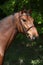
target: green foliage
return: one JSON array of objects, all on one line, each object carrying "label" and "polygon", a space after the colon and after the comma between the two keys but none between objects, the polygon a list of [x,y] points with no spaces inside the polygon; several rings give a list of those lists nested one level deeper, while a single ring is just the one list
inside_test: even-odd
[{"label": "green foliage", "polygon": [[0,5],[0,10],[1,8],[6,15],[7,15],[11,14],[14,10],[15,0],[9,0],[9,1],[4,3],[4,5]]},{"label": "green foliage", "polygon": [[7,15],[10,14],[15,11],[18,11],[24,8],[27,9],[31,9],[35,11],[38,11],[43,13],[43,0],[3,0],[5,1],[1,0],[0,3],[0,9],[2,9]]}]

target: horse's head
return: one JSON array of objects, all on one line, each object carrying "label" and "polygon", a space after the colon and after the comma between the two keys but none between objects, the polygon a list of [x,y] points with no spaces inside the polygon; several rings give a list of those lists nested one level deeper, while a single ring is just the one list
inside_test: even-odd
[{"label": "horse's head", "polygon": [[27,37],[30,37],[30,39],[34,39],[33,40],[38,37],[38,33],[36,27],[34,25],[34,19],[29,15],[30,14],[25,11],[20,11],[19,16],[18,14],[19,18],[18,17],[19,20],[17,24],[18,24],[18,31],[23,33],[26,34]]}]

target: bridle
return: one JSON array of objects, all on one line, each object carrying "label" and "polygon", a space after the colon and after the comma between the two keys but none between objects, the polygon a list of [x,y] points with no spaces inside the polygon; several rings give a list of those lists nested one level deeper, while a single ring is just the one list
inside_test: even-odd
[{"label": "bridle", "polygon": [[30,29],[34,27],[34,25],[33,25],[27,29],[26,32],[30,30]]},{"label": "bridle", "polygon": [[22,25],[21,21],[20,23],[24,32],[27,33],[30,29],[34,27],[34,25],[30,26],[26,31],[26,28]]},{"label": "bridle", "polygon": [[[22,27],[24,32],[27,33],[30,29],[34,27],[34,25],[30,26],[26,31],[26,29],[22,24],[22,22],[20,22],[20,23]],[[24,16],[25,16],[25,15],[24,14]]]},{"label": "bridle", "polygon": [[[30,29],[34,27],[34,25],[30,26],[26,31],[26,28],[22,25],[22,21],[21,23],[20,18],[22,16],[19,16],[19,20],[21,25],[24,32],[27,33]],[[14,15],[14,13],[12,18],[13,18],[12,20],[14,24]],[[29,16],[28,13],[27,16]],[[23,16],[25,16],[24,14]]]}]

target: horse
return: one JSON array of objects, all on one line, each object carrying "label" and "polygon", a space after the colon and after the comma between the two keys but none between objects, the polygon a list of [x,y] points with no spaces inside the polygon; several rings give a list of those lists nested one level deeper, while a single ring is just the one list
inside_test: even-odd
[{"label": "horse", "polygon": [[0,65],[4,64],[3,63],[3,60],[5,53],[6,50],[10,44],[13,39],[14,37],[15,39],[15,36],[19,33],[21,33],[27,36],[27,38],[31,38],[29,39],[33,40],[39,36],[38,32],[34,24],[34,20],[29,14],[31,13],[27,13],[29,12],[22,10],[24,11],[21,11],[17,12],[12,15],[10,15],[6,17],[1,20],[0,21]]}]

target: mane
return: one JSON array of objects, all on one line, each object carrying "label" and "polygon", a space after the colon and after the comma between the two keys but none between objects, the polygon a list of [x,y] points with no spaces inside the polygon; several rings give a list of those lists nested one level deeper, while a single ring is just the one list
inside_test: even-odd
[{"label": "mane", "polygon": [[28,10],[24,9],[23,12],[26,13],[27,16],[30,16],[30,12],[29,14]]}]

